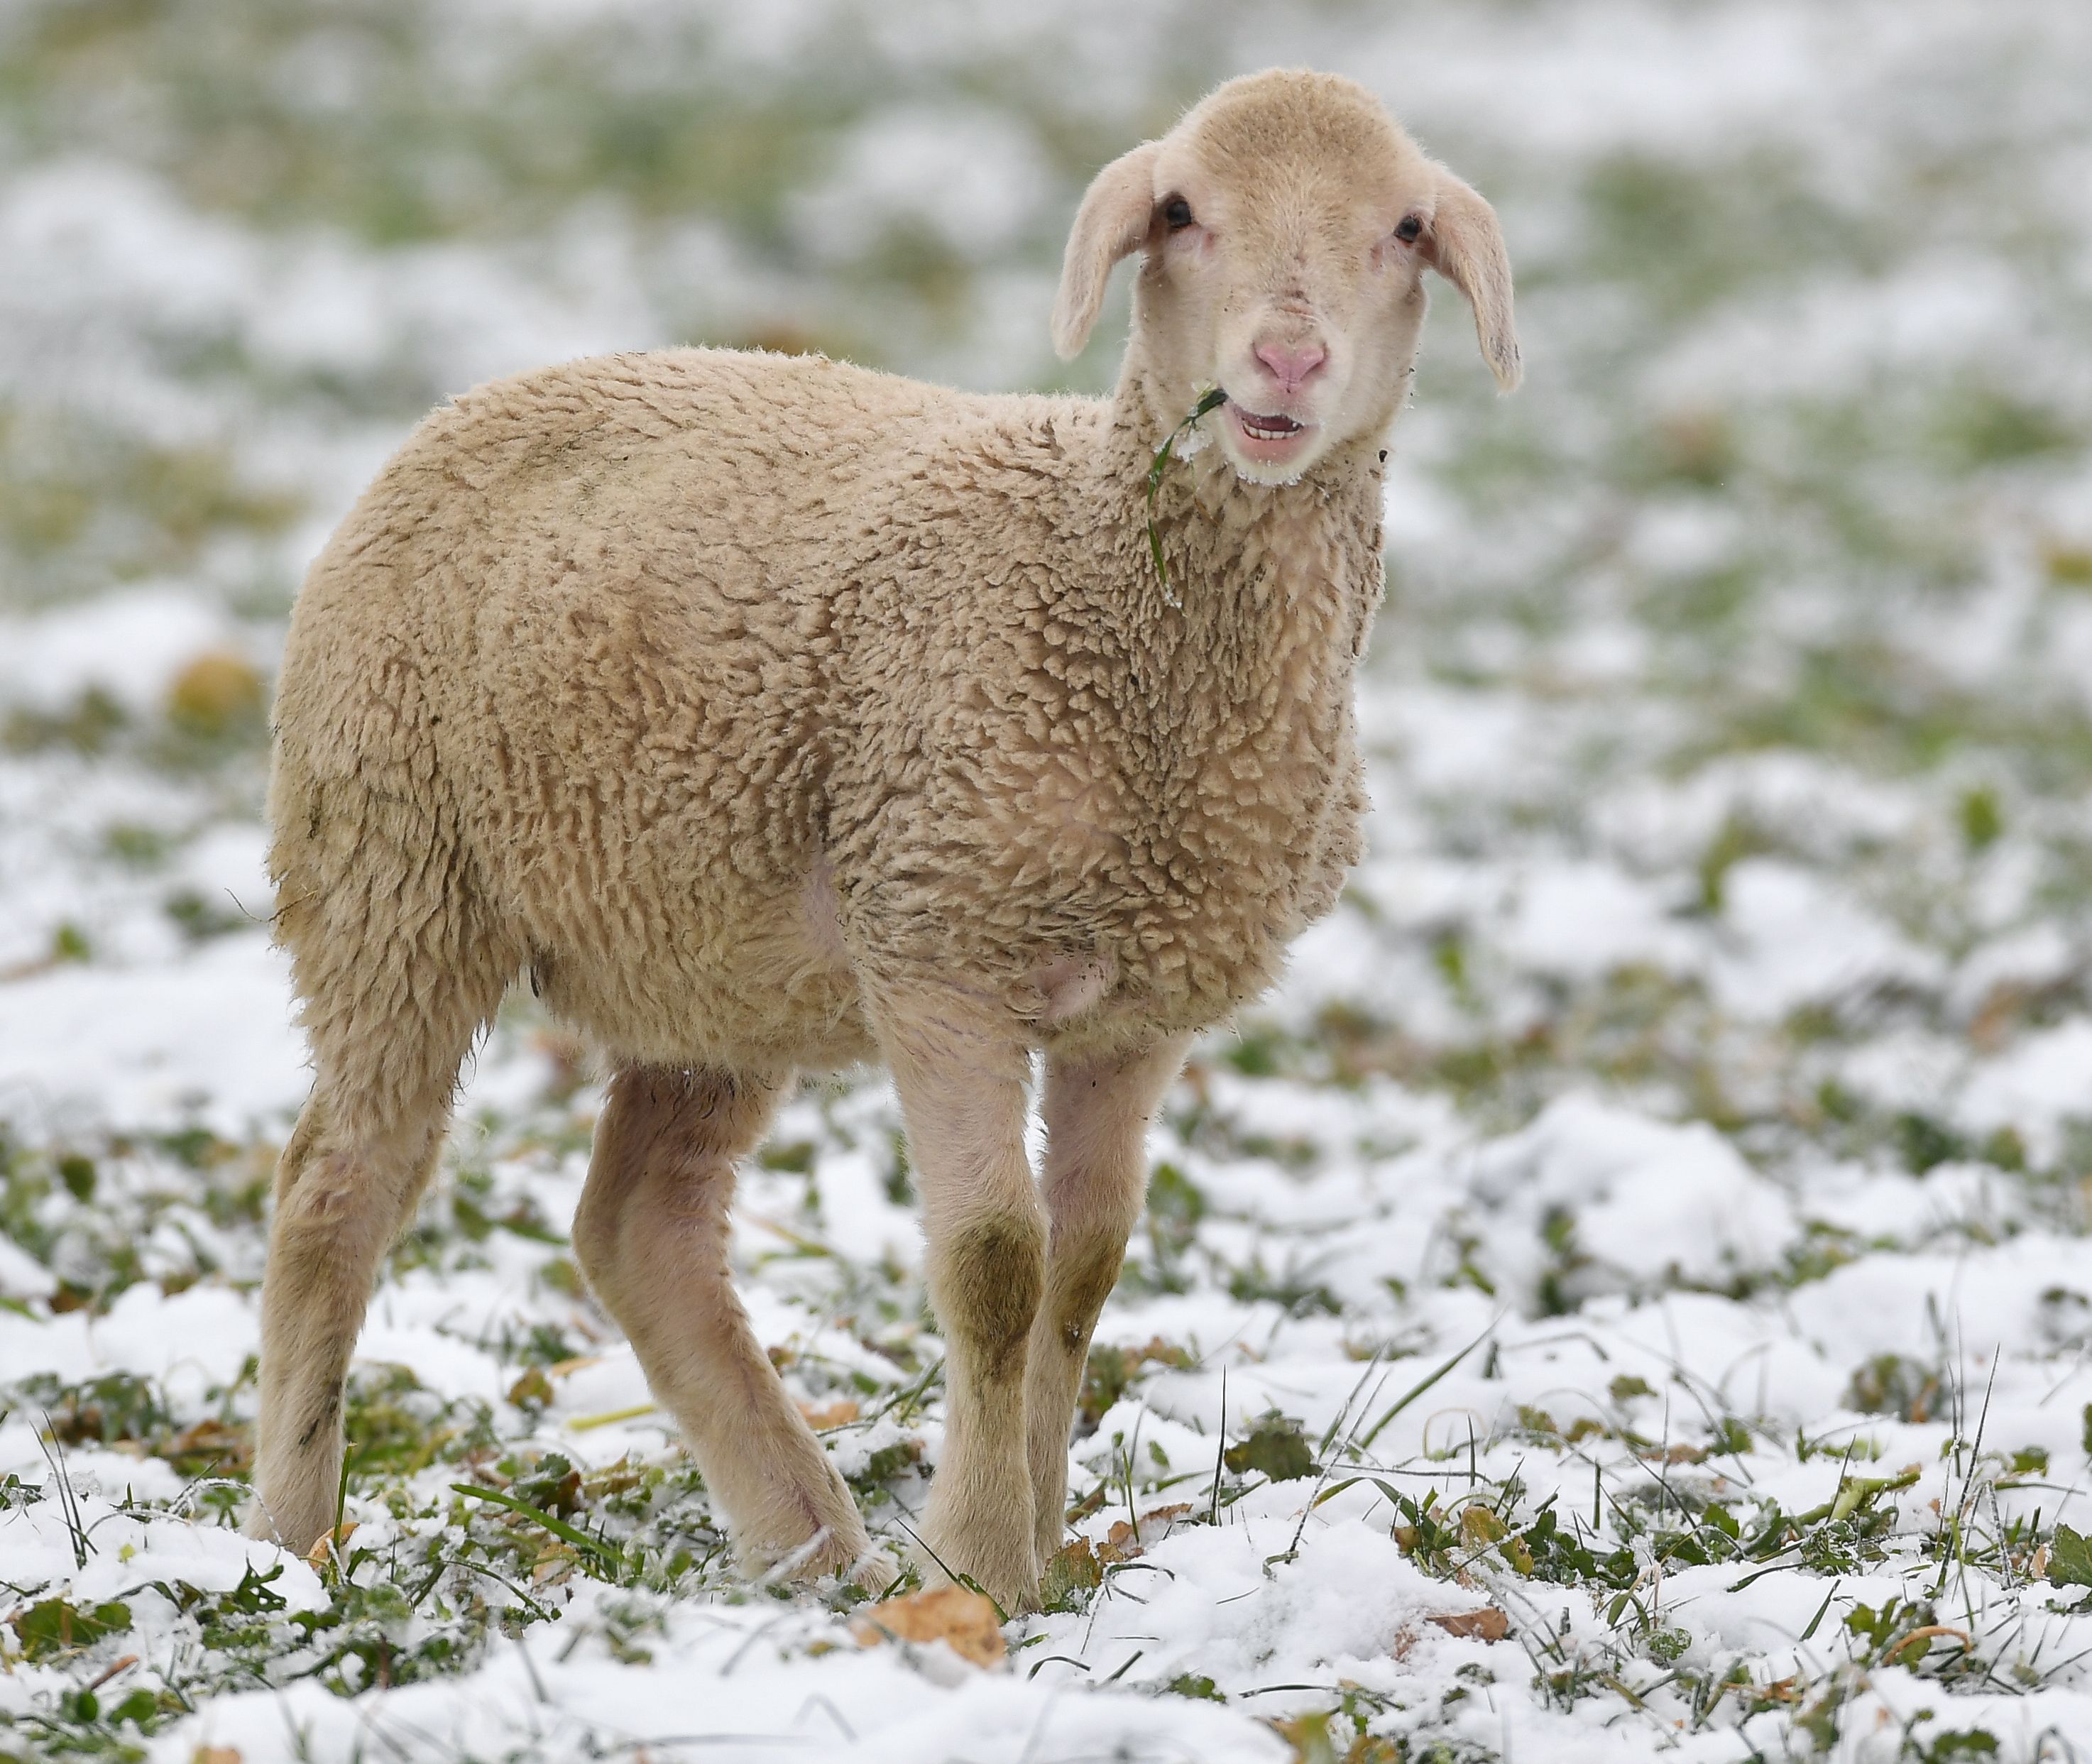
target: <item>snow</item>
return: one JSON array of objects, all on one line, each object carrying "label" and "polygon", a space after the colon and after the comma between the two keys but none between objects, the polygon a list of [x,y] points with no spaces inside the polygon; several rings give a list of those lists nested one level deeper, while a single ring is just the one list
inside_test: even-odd
[{"label": "snow", "polygon": [[[2034,1761],[2092,1736],[2092,1616],[2066,1532],[2092,1531],[2092,1096],[2091,372],[2092,15],[2053,0],[1633,4],[1203,10],[1181,0],[1057,8],[443,0],[388,37],[329,16],[211,50],[261,134],[228,148],[175,39],[110,23],[83,63],[24,14],[2,28],[28,70],[0,102],[0,1753],[76,1732],[154,1759],[430,1757],[1254,1761],[1973,1757]],[[1044,339],[1060,240],[1087,175],[1231,67],[1308,62],[1352,71],[1499,203],[1519,269],[1528,387],[1493,397],[1458,300],[1442,294],[1388,478],[1390,589],[1360,694],[1372,852],[1272,997],[1203,1043],[1150,1139],[1151,1204],[1097,1335],[1070,1485],[1101,1584],[1005,1625],[1009,1662],[982,1671],[940,1645],[860,1646],[841,1591],[750,1586],[629,1347],[579,1287],[568,1241],[601,1091],[560,1027],[519,997],[470,1063],[443,1166],[381,1278],[352,1367],[345,1567],[294,1559],[237,1532],[270,1169],[310,1080],[269,914],[258,741],[184,734],[166,714],[180,670],[211,652],[273,668],[296,577],[362,482],[429,405],[491,375],[592,350],[700,340],[810,345],[975,387],[1108,384],[1121,305],[1065,376]],[[752,1324],[887,1546],[905,1555],[944,1442],[944,1402],[891,1087],[859,1073],[806,1084],[741,1179],[732,1250]],[[524,1487],[555,1454],[581,1476],[567,1518],[615,1546],[616,1566],[471,1493]],[[45,1637],[50,1601],[126,1607],[120,1630]]]},{"label": "snow", "polygon": [[310,1082],[301,1049],[292,1031],[287,961],[258,936],[223,939],[164,964],[130,971],[55,971],[25,979],[0,990],[0,1041],[9,1051],[0,1086],[17,1110],[33,1119],[64,1120],[89,1110],[112,1125],[136,1126],[194,1116],[236,1135],[298,1106]]}]

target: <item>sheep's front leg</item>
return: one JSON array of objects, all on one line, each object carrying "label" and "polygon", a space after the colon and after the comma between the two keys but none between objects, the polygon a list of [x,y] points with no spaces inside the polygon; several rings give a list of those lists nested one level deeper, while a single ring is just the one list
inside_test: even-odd
[{"label": "sheep's front leg", "polygon": [[1127,1239],[1140,1213],[1146,1186],[1145,1134],[1166,1090],[1181,1068],[1189,1038],[1177,1037],[1122,1056],[1048,1057],[1043,1111],[1048,1133],[1044,1187],[1051,1229],[1044,1299],[1034,1325],[1028,1358],[1027,1412],[1030,1465],[1035,1504],[1035,1547],[1042,1563],[1061,1546],[1065,1530],[1065,1497],[1070,1433],[1094,1326],[1119,1274]]},{"label": "sheep's front leg", "polygon": [[957,1001],[916,1001],[904,1014],[885,1013],[880,1035],[903,1107],[926,1229],[929,1291],[946,1343],[947,1427],[923,1533],[929,1576],[943,1567],[974,1579],[1008,1611],[1036,1607],[1039,1587],[1025,1416],[1026,1349],[1044,1284],[1046,1229],[1024,1145],[1029,1055],[1018,1040]]}]

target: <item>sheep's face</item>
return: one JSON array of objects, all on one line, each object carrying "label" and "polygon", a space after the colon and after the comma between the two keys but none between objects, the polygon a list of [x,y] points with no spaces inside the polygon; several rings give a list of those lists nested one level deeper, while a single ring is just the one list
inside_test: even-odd
[{"label": "sheep's face", "polygon": [[1212,94],[1161,141],[1141,146],[1099,174],[1072,234],[1055,318],[1057,344],[1070,354],[1088,334],[1112,262],[1138,248],[1146,253],[1136,291],[1134,370],[1158,420],[1173,423],[1211,386],[1228,396],[1209,423],[1236,472],[1258,482],[1290,482],[1343,443],[1378,437],[1396,416],[1409,383],[1426,301],[1421,277],[1428,266],[1451,279],[1473,304],[1482,351],[1501,385],[1515,385],[1519,372],[1508,267],[1493,211],[1469,187],[1424,156],[1364,89],[1333,76],[1280,71],[1231,82]]}]

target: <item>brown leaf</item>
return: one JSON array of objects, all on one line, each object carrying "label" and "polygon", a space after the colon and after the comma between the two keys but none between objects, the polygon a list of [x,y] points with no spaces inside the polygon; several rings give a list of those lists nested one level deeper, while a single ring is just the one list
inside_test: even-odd
[{"label": "brown leaf", "polygon": [[800,1411],[810,1426],[818,1432],[840,1427],[857,1420],[862,1412],[857,1400],[846,1397],[823,1404],[799,1403]]},{"label": "brown leaf", "polygon": [[205,1745],[197,1747],[192,1753],[190,1764],[242,1764],[242,1753],[235,1747]]},{"label": "brown leaf", "polygon": [[923,1644],[942,1641],[962,1658],[983,1669],[999,1664],[1005,1657],[1005,1646],[993,1604],[985,1596],[956,1585],[948,1585],[878,1602],[865,1609],[851,1623],[852,1632],[862,1645],[874,1645],[889,1638]]},{"label": "brown leaf", "polygon": [[1191,1503],[1180,1502],[1155,1508],[1139,1515],[1138,1524],[1122,1520],[1114,1522],[1097,1554],[1107,1563],[1135,1559],[1173,1533],[1180,1520],[1194,1511]]},{"label": "brown leaf", "polygon": [[317,1570],[324,1567],[331,1554],[338,1554],[350,1537],[358,1528],[358,1521],[345,1520],[342,1524],[322,1534],[311,1546],[307,1554],[307,1561]]},{"label": "brown leaf", "polygon": [[1506,1536],[1506,1528],[1500,1517],[1488,1506],[1477,1502],[1469,1506],[1461,1515],[1460,1528],[1463,1540],[1470,1548],[1482,1546],[1499,1540]]},{"label": "brown leaf", "polygon": [[1455,1636],[1479,1639],[1491,1644],[1505,1639],[1511,1630],[1506,1613],[1494,1606],[1486,1606],[1466,1612],[1433,1614],[1428,1617],[1429,1622]]},{"label": "brown leaf", "polygon": [[1704,1448],[1684,1443],[1676,1443],[1666,1447],[1657,1447],[1644,1450],[1638,1455],[1644,1459],[1670,1465],[1703,1462],[1706,1455]]},{"label": "brown leaf", "polygon": [[1100,1560],[1106,1563],[1117,1563],[1139,1556],[1143,1550],[1135,1527],[1126,1520],[1117,1520],[1112,1524],[1104,1544],[1099,1547],[1097,1553]]},{"label": "brown leaf", "polygon": [[159,1448],[160,1455],[175,1463],[178,1468],[192,1472],[209,1465],[221,1473],[240,1472],[251,1468],[255,1452],[251,1428],[244,1423],[227,1423],[214,1418],[200,1420],[179,1433]]}]

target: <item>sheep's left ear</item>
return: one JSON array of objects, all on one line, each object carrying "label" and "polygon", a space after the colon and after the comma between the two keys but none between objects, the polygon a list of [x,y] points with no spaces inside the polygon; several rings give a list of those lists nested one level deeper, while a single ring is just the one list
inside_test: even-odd
[{"label": "sheep's left ear", "polygon": [[1161,144],[1148,141],[1114,160],[1097,174],[1084,197],[1069,239],[1052,320],[1052,338],[1061,359],[1070,360],[1081,352],[1097,318],[1112,267],[1141,245],[1148,234],[1154,206],[1153,166]]},{"label": "sheep's left ear", "polygon": [[1517,387],[1522,374],[1520,351],[1514,325],[1512,278],[1502,236],[1493,209],[1472,188],[1441,166],[1434,213],[1420,248],[1424,261],[1457,287],[1472,308],[1480,350],[1500,388],[1507,391]]}]

